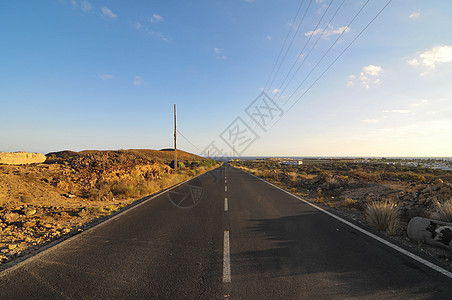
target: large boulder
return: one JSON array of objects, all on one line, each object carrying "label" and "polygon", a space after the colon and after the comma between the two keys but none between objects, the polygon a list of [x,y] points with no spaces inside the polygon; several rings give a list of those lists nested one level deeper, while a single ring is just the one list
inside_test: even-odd
[{"label": "large boulder", "polygon": [[42,154],[38,153],[16,152],[0,152],[0,164],[16,165],[27,164],[38,163],[42,163],[46,160],[46,156]]}]

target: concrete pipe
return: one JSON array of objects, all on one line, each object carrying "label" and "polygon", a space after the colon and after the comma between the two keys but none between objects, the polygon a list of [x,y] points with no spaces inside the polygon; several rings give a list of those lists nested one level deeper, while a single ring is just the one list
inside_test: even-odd
[{"label": "concrete pipe", "polygon": [[408,237],[414,240],[425,242],[432,245],[443,247],[452,248],[452,223],[445,222],[431,219],[419,217],[415,217],[410,220],[407,230]]}]

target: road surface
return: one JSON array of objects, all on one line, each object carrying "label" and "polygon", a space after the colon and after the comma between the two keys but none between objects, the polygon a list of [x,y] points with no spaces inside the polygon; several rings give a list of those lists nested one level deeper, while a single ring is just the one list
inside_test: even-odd
[{"label": "road surface", "polygon": [[237,169],[224,165],[189,182],[147,201],[101,225],[76,236],[0,274],[0,299],[60,299],[64,298],[85,299],[318,299],[366,298],[371,299],[452,299],[452,279],[416,261],[257,178]]}]

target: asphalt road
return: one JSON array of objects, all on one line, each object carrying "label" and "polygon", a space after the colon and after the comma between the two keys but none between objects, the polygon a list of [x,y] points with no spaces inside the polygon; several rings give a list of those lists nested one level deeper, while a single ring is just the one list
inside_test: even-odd
[{"label": "asphalt road", "polygon": [[380,299],[452,299],[452,280],[445,276],[268,184],[246,173],[225,165],[157,197],[145,202],[105,223],[70,239],[0,274],[0,299],[226,299],[324,299],[333,298]]}]

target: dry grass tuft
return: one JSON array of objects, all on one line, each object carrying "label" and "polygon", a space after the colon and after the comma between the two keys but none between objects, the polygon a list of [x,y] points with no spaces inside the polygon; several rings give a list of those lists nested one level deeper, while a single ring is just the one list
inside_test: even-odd
[{"label": "dry grass tuft", "polygon": [[336,188],[340,186],[340,183],[338,179],[332,176],[331,177],[327,177],[325,180],[329,187],[332,188]]},{"label": "dry grass tuft", "polygon": [[394,235],[397,231],[400,225],[400,210],[394,202],[386,200],[387,201],[373,201],[368,204],[365,213],[368,221],[371,225],[380,230],[388,233]]},{"label": "dry grass tuft", "polygon": [[450,200],[448,200],[442,203],[441,202],[437,202],[436,205],[437,210],[435,214],[434,213],[434,217],[439,219],[439,220],[452,223],[452,199]]},{"label": "dry grass tuft", "polygon": [[344,207],[351,208],[355,208],[357,206],[358,200],[350,198],[351,197],[346,197],[343,202],[342,204]]}]

